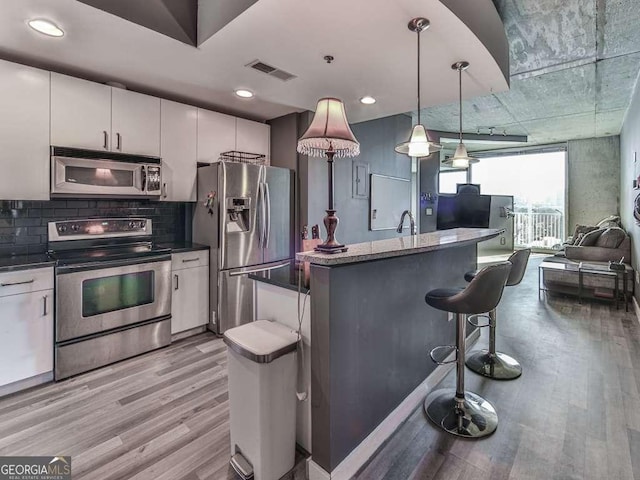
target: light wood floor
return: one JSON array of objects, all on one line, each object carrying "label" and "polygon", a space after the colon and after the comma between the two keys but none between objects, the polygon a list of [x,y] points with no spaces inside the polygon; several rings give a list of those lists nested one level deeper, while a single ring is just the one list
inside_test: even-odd
[{"label": "light wood floor", "polygon": [[[454,480],[549,479],[576,479],[615,480],[640,479],[640,325],[633,311],[626,313],[604,303],[586,303],[580,306],[575,298],[549,298],[538,302],[537,289],[537,258],[531,261],[524,281],[520,286],[507,288],[498,311],[498,349],[519,359],[525,372],[519,379],[506,382],[493,381],[466,371],[467,388],[482,395],[494,404],[500,418],[496,434],[481,440],[457,439],[435,428],[427,419],[421,408],[417,409],[360,474],[357,479],[413,480],[420,479]],[[474,348],[486,348],[487,337],[485,332]],[[441,385],[455,386],[454,375],[450,373]]]},{"label": "light wood floor", "polygon": [[[358,475],[357,480],[471,479],[475,480],[528,479],[640,479],[640,327],[635,315],[596,302],[579,305],[575,299],[552,298],[538,302],[536,282],[539,259],[533,259],[522,285],[507,289],[498,313],[498,348],[517,357],[525,369],[521,379],[497,383],[467,371],[467,387],[491,400],[499,413],[500,424],[494,436],[478,441],[460,440],[434,428],[419,408]],[[72,455],[74,479],[198,480],[234,478],[228,466],[229,453],[226,354],[222,341],[206,333],[152,353],[65,381],[0,399],[0,455]],[[304,478],[304,461],[300,459],[293,473],[284,478],[300,480]],[[453,387],[454,377],[451,373],[442,383]],[[486,346],[486,331],[475,347]]]},{"label": "light wood floor", "polygon": [[[72,455],[73,480],[114,480],[118,479],[153,480],[214,480],[236,478],[228,464],[230,453],[226,359],[226,348],[222,341],[211,334],[202,334],[179,342],[169,347],[55,384],[48,385],[0,399],[0,455]],[[304,478],[304,461],[299,456],[297,468],[284,478],[291,480]]]}]

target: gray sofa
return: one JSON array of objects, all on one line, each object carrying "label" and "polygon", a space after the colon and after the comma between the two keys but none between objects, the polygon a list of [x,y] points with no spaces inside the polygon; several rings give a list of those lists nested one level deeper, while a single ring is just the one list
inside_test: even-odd
[{"label": "gray sofa", "polygon": [[[589,227],[586,232],[579,232],[581,226],[577,226],[573,240],[566,243],[564,250],[551,257],[545,258],[546,262],[563,263],[570,267],[565,270],[551,271],[546,271],[543,280],[545,288],[549,291],[560,293],[577,294],[579,286],[578,266],[582,262],[607,265],[609,261],[619,262],[621,259],[627,266],[628,272],[627,291],[632,294],[634,285],[633,274],[631,267],[631,239],[625,231],[618,227],[599,228]],[[595,276],[585,276],[582,281],[586,296],[609,298],[613,297],[612,282],[606,278]]]},{"label": "gray sofa", "polygon": [[578,261],[597,262],[620,261],[622,258],[624,262],[630,264],[631,258],[631,238],[625,233],[622,242],[615,247],[609,247],[597,245],[591,245],[585,246],[577,245],[566,245],[564,252],[567,259]]}]

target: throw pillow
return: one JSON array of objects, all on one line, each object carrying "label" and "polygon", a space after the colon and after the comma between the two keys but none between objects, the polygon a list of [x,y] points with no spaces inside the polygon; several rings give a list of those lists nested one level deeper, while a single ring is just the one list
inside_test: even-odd
[{"label": "throw pillow", "polygon": [[598,229],[585,234],[584,235],[577,246],[594,246],[599,237],[603,232],[605,230]]},{"label": "throw pillow", "polygon": [[571,245],[579,245],[580,241],[585,234],[598,229],[599,228],[595,226],[581,225],[577,224],[573,233]]},{"label": "throw pillow", "polygon": [[606,217],[600,221],[596,224],[598,228],[602,228],[619,227],[620,225],[620,217],[616,215],[611,215],[607,217]]},{"label": "throw pillow", "polygon": [[616,227],[614,228],[608,228],[602,232],[602,234],[596,239],[595,246],[607,248],[617,248],[622,242],[626,236],[625,230]]}]

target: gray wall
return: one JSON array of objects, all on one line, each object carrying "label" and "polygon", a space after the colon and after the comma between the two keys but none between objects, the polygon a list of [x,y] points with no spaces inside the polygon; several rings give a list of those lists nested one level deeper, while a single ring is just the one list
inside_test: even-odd
[{"label": "gray wall", "polygon": [[[405,235],[396,233],[395,229],[375,231],[369,231],[369,199],[352,199],[352,179],[353,161],[368,163],[371,174],[380,174],[402,178],[411,179],[411,159],[404,155],[396,154],[394,149],[397,144],[406,140],[411,128],[411,118],[405,115],[392,116],[351,125],[352,131],[360,143],[361,154],[353,159],[338,159],[335,164],[335,203],[340,219],[339,240],[348,244],[390,238]],[[322,179],[310,185],[314,196],[326,195],[326,172]],[[321,223],[327,203],[321,203],[316,210],[310,213],[310,220],[315,223]],[[315,161],[324,161],[316,158]]]},{"label": "gray wall", "polygon": [[[435,200],[438,192],[439,153],[435,153],[430,156],[420,160],[419,176],[419,193],[431,193],[434,197],[433,202],[421,201],[419,205],[420,215],[420,232],[423,233],[431,232],[436,230],[436,210],[437,200]],[[427,208],[432,208],[432,215],[426,215]]]},{"label": "gray wall", "polygon": [[300,222],[300,203],[299,196],[300,188],[299,165],[298,156],[296,151],[297,139],[298,137],[297,132],[299,120],[299,114],[295,113],[274,119],[269,121],[271,136],[270,140],[271,148],[271,165],[275,167],[280,167],[290,169],[295,172],[293,190],[294,194],[292,203],[293,217],[291,220],[291,229],[293,238],[290,254],[292,258],[296,252],[300,251],[300,236],[298,235]]},{"label": "gray wall", "polygon": [[[632,265],[637,272],[640,266],[640,237],[639,228],[633,216],[633,207],[634,201],[640,190],[633,190],[633,179],[640,175],[640,137],[640,84],[636,84],[636,89],[624,121],[620,137],[620,209],[623,226],[631,236],[632,242]],[[636,280],[635,291],[636,298],[640,298],[640,286]]]},{"label": "gray wall", "polygon": [[[361,153],[358,157],[335,159],[335,205],[340,221],[336,236],[339,241],[348,244],[395,237],[400,235],[393,230],[369,231],[369,199],[352,199],[352,170],[354,161],[369,163],[370,173],[380,174],[411,179],[411,161],[409,157],[393,152],[396,144],[407,139],[411,128],[411,118],[405,115],[397,115],[376,120],[351,125],[354,134],[360,143]],[[319,225],[322,239],[326,234],[323,223],[328,201],[328,171],[326,159],[318,157],[309,157],[295,153],[297,138],[301,136],[312,118],[313,112],[305,112],[298,114],[292,114],[270,121],[271,127],[272,165],[296,169],[298,180],[298,204],[299,211],[296,232],[296,242],[303,225]]]},{"label": "gray wall", "polygon": [[620,137],[616,136],[604,137],[569,141],[567,145],[568,165],[567,177],[568,187],[568,235],[572,233],[576,224],[591,225],[609,215],[617,214],[619,210],[620,186]]}]

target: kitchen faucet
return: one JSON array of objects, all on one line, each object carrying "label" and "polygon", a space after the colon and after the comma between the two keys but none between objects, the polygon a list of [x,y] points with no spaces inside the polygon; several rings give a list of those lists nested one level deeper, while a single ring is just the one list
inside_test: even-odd
[{"label": "kitchen faucet", "polygon": [[412,214],[409,210],[406,210],[402,213],[400,222],[397,228],[397,233],[402,233],[404,221],[406,216],[408,215],[410,220],[410,225],[411,235],[416,235],[417,233],[414,218]]}]

